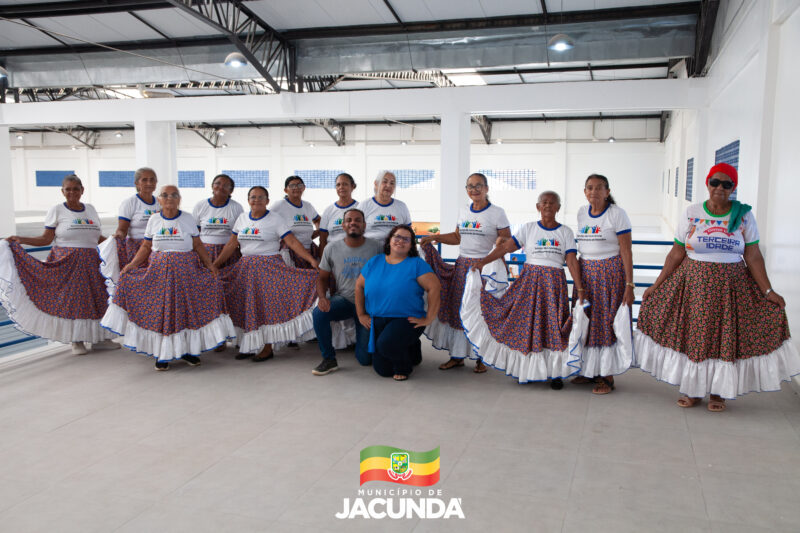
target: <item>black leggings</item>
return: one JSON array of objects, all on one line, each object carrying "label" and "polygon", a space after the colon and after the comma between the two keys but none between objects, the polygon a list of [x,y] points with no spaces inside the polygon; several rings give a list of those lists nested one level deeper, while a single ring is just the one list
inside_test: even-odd
[{"label": "black leggings", "polygon": [[418,346],[420,337],[424,329],[423,327],[416,327],[405,317],[397,318],[371,317],[376,350],[372,360],[375,371],[383,377],[390,377],[396,374],[405,375],[410,375],[415,364],[419,364],[421,357]]}]

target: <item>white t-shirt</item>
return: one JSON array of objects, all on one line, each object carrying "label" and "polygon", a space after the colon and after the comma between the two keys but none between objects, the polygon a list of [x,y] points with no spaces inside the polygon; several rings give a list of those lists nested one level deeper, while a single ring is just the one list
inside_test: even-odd
[{"label": "white t-shirt", "polygon": [[577,244],[572,231],[569,227],[559,224],[552,228],[547,228],[542,225],[541,221],[525,223],[513,237],[517,246],[524,247],[526,256],[526,263],[534,265],[563,268],[566,254],[577,252]]},{"label": "white t-shirt", "polygon": [[615,204],[609,204],[603,212],[596,216],[590,214],[590,206],[586,205],[579,208],[577,219],[578,223],[578,230],[576,237],[580,254],[583,259],[596,260],[606,259],[619,255],[620,250],[618,236],[619,235],[631,232],[631,222],[626,212]]},{"label": "white t-shirt", "polygon": [[244,211],[243,206],[234,200],[230,198],[223,206],[217,207],[212,205],[210,199],[203,200],[197,203],[192,213],[200,229],[200,237],[202,242],[209,244],[226,244],[230,238],[233,225],[238,218]]},{"label": "white t-shirt", "polygon": [[675,242],[685,246],[687,255],[694,260],[721,263],[735,263],[741,261],[746,244],[756,244],[759,240],[759,234],[755,219],[751,211],[745,214],[738,228],[733,233],[728,230],[730,219],[730,212],[720,216],[714,215],[706,211],[705,203],[689,205],[680,220],[675,235]]},{"label": "white t-shirt", "polygon": [[119,219],[129,221],[130,223],[128,234],[129,237],[135,239],[142,239],[148,222],[151,216],[156,213],[160,212],[160,206],[154,196],[152,203],[148,204],[137,193],[123,201],[120,205],[119,210]]},{"label": "white t-shirt", "polygon": [[278,254],[280,249],[280,240],[288,234],[293,233],[289,224],[285,219],[269,209],[262,217],[254,220],[250,212],[241,214],[234,224],[233,231],[237,236],[242,256],[250,256],[259,255],[266,256]]},{"label": "white t-shirt", "polygon": [[493,248],[498,235],[498,230],[511,227],[504,209],[490,203],[481,210],[473,210],[472,204],[461,208],[458,215],[457,227],[460,237],[459,256],[471,258],[482,258],[489,254]]},{"label": "white t-shirt", "polygon": [[46,229],[55,229],[55,245],[62,247],[85,248],[95,248],[101,235],[101,222],[95,208],[90,204],[84,202],[83,209],[78,211],[71,210],[64,202],[50,208],[45,217],[44,224]]},{"label": "white t-shirt", "polygon": [[306,249],[310,248],[312,241],[312,235],[314,231],[314,221],[320,217],[312,204],[308,202],[301,202],[299,207],[291,203],[287,198],[284,198],[270,211],[284,220],[290,227],[292,233]]},{"label": "white t-shirt", "polygon": [[162,252],[172,251],[185,252],[193,250],[193,237],[200,235],[194,217],[187,212],[179,211],[178,215],[172,218],[165,218],[161,212],[150,217],[144,235],[144,239],[152,241],[152,250]]},{"label": "white t-shirt", "polygon": [[376,199],[373,197],[361,202],[358,207],[364,212],[367,225],[365,235],[365,237],[383,242],[393,227],[399,225],[411,225],[412,220],[408,209],[405,203],[397,199],[393,199],[386,205],[378,203]]},{"label": "white t-shirt", "polygon": [[341,206],[335,202],[326,208],[321,216],[320,227],[320,232],[327,232],[327,243],[345,239],[345,233],[342,226],[344,214],[347,210],[354,208],[358,208],[358,201],[354,200],[347,206]]}]

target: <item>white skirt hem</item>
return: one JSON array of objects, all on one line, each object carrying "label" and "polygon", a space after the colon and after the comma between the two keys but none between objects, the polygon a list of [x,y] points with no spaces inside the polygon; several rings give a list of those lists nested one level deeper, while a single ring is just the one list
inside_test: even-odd
[{"label": "white skirt hem", "polygon": [[660,345],[647,335],[637,330],[634,334],[634,341],[636,357],[634,364],[660,381],[679,386],[680,393],[692,398],[701,398],[709,394],[714,394],[726,399],[734,399],[738,396],[752,392],[780,391],[782,381],[790,381],[792,376],[800,374],[800,356],[791,339],[787,339],[780,347],[771,353],[730,362],[717,359],[710,359],[697,363],[690,360],[687,355]]}]

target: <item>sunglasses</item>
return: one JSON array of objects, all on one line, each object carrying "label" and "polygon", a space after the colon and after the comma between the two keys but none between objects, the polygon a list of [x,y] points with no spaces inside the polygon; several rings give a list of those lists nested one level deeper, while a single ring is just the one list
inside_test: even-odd
[{"label": "sunglasses", "polygon": [[715,188],[721,185],[726,190],[732,189],[734,185],[732,181],[726,180],[721,180],[714,178],[708,181],[709,187]]}]

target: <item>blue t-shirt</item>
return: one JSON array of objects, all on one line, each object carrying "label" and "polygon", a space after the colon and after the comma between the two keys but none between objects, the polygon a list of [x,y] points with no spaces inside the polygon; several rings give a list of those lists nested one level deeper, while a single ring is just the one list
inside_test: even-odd
[{"label": "blue t-shirt", "polygon": [[386,256],[381,254],[374,257],[362,268],[361,273],[365,279],[365,300],[367,313],[371,316],[384,317],[426,317],[424,306],[423,297],[424,290],[417,281],[418,276],[433,272],[429,265],[419,257],[408,257],[396,265],[392,265],[386,262]]}]

